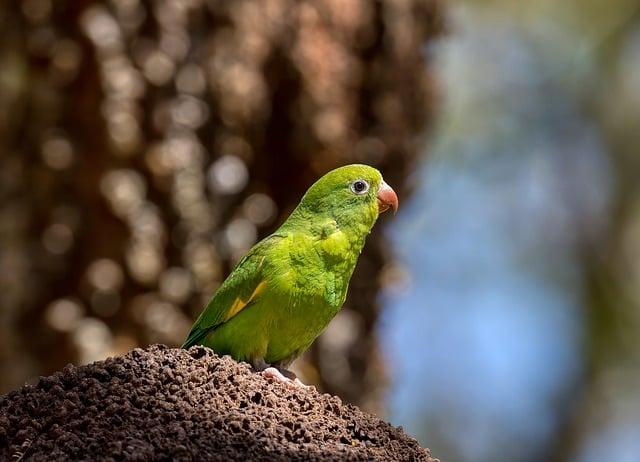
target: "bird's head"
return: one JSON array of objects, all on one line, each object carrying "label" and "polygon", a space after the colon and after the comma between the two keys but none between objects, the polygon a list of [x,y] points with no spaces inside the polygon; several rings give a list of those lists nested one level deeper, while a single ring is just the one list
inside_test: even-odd
[{"label": "bird's head", "polygon": [[376,169],[367,165],[353,164],[338,168],[329,172],[316,181],[308,190],[298,207],[299,211],[308,214],[333,218],[341,226],[347,226],[351,224],[358,224],[370,228],[375,222],[379,214],[391,208],[395,212],[398,207],[397,195],[390,186],[386,184],[380,172]]}]

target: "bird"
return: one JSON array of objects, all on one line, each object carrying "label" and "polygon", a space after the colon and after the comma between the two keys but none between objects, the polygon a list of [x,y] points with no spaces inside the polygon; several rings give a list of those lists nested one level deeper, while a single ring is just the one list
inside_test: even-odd
[{"label": "bird", "polygon": [[336,168],[319,178],[306,192],[297,206],[277,230],[253,246],[219,287],[194,324],[182,346],[204,345],[220,355],[229,355],[236,360],[247,362],[266,377],[295,385],[304,385],[288,367],[299,356],[307,350],[341,308],[346,298],[350,280],[367,237],[381,213],[391,208],[395,213],[398,208],[398,197],[376,168],[359,163]]}]

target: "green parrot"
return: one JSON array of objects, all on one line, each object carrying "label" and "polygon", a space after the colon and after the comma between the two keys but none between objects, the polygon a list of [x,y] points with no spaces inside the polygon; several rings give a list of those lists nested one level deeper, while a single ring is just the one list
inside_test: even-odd
[{"label": "green parrot", "polygon": [[355,164],[341,167],[327,173],[312,185],[289,217],[275,232],[258,243],[241,259],[232,272],[219,288],[194,324],[182,348],[188,348],[197,344],[205,345],[221,355],[227,354],[239,361],[246,361],[266,376],[285,382],[301,384],[294,374],[286,369],[292,361],[307,349],[341,308],[345,300],[349,282],[365,241],[380,213],[390,208],[397,211],[398,201],[395,191],[384,182],[380,172],[370,166]]}]

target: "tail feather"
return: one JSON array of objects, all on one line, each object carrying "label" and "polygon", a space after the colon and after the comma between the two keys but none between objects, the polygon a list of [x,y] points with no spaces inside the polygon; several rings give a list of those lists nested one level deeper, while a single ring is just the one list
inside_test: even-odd
[{"label": "tail feather", "polygon": [[204,339],[211,329],[202,329],[198,327],[194,327],[190,332],[187,338],[181,347],[182,348],[187,349],[195,345],[200,343]]}]

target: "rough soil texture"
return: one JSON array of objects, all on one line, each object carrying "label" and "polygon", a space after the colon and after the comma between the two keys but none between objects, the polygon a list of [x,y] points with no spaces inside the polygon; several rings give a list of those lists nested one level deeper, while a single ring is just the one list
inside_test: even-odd
[{"label": "rough soil texture", "polygon": [[205,347],[194,347],[187,351],[155,345],[144,350],[138,348],[126,355],[80,367],[68,366],[58,373],[0,397],[0,460],[197,460],[230,461],[265,460],[329,460],[434,461],[429,452],[401,430],[353,406],[342,404],[339,398],[317,392],[313,389],[293,389],[252,372],[248,365],[237,363],[228,357],[219,357]]}]

